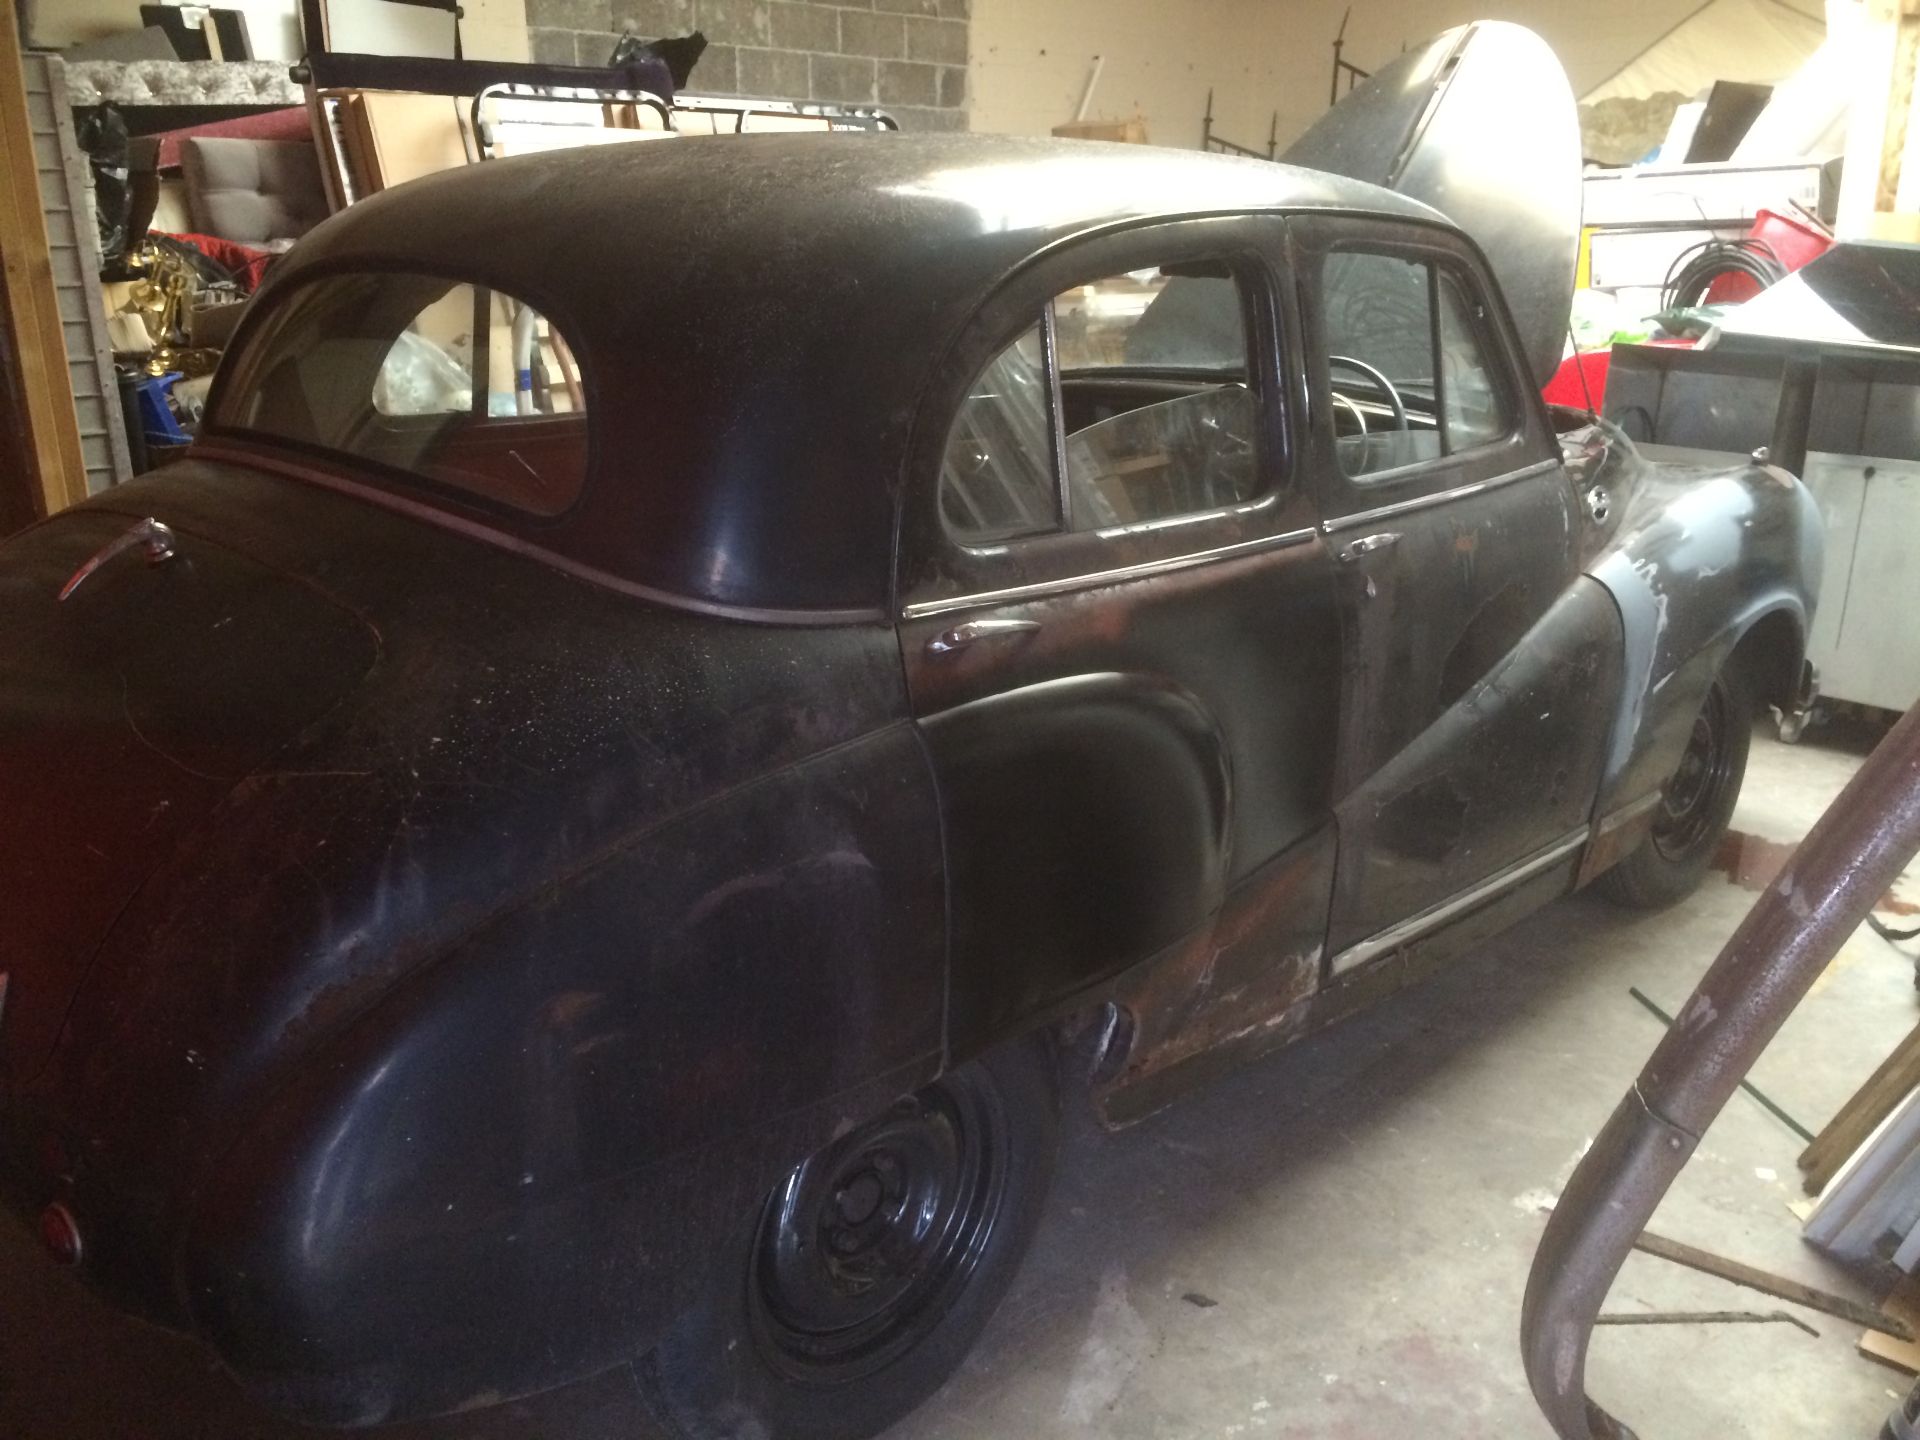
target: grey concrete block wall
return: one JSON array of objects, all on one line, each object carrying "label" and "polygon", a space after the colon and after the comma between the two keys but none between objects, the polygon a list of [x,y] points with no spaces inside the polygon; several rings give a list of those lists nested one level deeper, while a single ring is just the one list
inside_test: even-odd
[{"label": "grey concrete block wall", "polygon": [[880,106],[893,113],[905,130],[964,130],[968,124],[971,0],[597,0],[526,0],[532,59],[541,62],[604,66],[626,24],[647,39],[703,32],[710,41],[688,84],[689,92]]}]

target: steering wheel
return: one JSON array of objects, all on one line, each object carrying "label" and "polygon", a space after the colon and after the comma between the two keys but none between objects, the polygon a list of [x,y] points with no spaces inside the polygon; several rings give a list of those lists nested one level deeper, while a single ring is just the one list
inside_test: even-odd
[{"label": "steering wheel", "polygon": [[[1328,360],[1329,368],[1346,368],[1357,372],[1379,391],[1391,408],[1396,430],[1403,433],[1410,429],[1408,412],[1402,398],[1390,380],[1379,370],[1369,364],[1347,356],[1329,355]],[[1348,405],[1357,412],[1358,408],[1349,400]],[[1345,399],[1335,392],[1336,399]],[[1367,433],[1363,424],[1362,434]]]}]

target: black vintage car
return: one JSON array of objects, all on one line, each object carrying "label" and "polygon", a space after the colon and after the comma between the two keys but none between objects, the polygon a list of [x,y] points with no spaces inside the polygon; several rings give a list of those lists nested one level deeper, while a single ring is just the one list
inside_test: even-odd
[{"label": "black vintage car", "polygon": [[201,1337],[249,1390],[300,1418],[350,1426],[478,1406],[633,1360],[666,1427],[687,1437],[868,1435],[937,1387],[988,1318],[1041,1209],[1062,1083],[1116,1124],[1158,1108],[1192,1077],[1305,1034],[1592,879],[1641,904],[1674,899],[1701,876],[1738,791],[1752,706],[1795,700],[1818,557],[1817,512],[1783,470],[1662,471],[1595,426],[1558,435],[1481,251],[1433,210],[1382,188],[1282,165],[1121,147],[963,137],[772,136],[681,141],[498,162],[424,180],[357,205],[303,240],[262,291],[221,371],[202,436],[185,462],[61,514],[0,546],[1,1167],[9,1200],[84,1279],[126,1308]]}]

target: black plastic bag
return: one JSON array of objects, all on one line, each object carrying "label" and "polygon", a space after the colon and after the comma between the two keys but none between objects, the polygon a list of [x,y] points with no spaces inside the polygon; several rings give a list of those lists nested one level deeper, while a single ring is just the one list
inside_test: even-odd
[{"label": "black plastic bag", "polygon": [[113,268],[123,262],[130,242],[128,233],[131,204],[129,134],[123,117],[113,105],[102,102],[81,116],[75,129],[79,147],[88,155],[92,174],[103,268]]}]

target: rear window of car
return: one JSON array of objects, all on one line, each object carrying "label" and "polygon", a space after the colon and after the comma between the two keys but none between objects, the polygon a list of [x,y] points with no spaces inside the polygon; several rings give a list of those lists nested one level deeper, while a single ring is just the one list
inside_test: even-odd
[{"label": "rear window of car", "polygon": [[586,482],[588,442],[586,384],[578,360],[558,328],[530,305],[494,289],[440,277],[397,272],[318,277],[279,299],[263,329],[234,358],[210,426],[366,463],[419,488],[539,517],[555,517],[570,508]]}]

